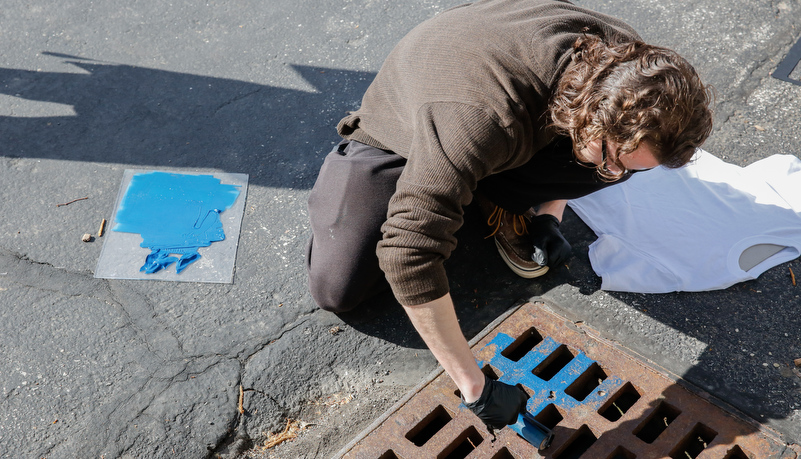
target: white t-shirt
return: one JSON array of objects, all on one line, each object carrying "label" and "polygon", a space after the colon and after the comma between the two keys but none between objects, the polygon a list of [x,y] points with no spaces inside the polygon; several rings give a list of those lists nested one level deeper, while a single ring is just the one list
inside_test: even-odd
[{"label": "white t-shirt", "polygon": [[743,168],[723,161],[699,148],[691,164],[679,169],[658,168],[636,174],[625,182],[568,203],[599,237],[590,247],[589,254],[593,269],[602,279],[602,289],[646,293],[663,293],[675,291],[700,291],[726,288],[738,282],[754,279],[769,268],[798,257],[801,252],[801,159],[790,155],[774,155]]}]

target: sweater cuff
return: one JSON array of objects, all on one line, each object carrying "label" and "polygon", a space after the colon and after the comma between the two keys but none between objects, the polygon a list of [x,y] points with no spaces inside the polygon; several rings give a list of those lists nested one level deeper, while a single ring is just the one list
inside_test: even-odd
[{"label": "sweater cuff", "polygon": [[[449,293],[449,285],[445,269],[441,262],[411,263],[399,263],[380,259],[381,268],[384,272],[396,299],[402,306],[415,306],[438,299]],[[400,259],[404,254],[397,254]],[[409,257],[414,256],[408,253]]]}]

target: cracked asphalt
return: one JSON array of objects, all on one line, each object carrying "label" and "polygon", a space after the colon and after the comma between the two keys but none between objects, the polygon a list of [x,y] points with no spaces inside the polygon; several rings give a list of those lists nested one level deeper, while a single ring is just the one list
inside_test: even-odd
[{"label": "cracked asphalt", "polygon": [[[372,1],[154,1],[0,0],[0,231],[0,457],[16,458],[330,457],[437,367],[392,297],[377,298],[357,313],[339,316],[317,310],[307,292],[303,256],[309,232],[305,201],[325,154],[337,141],[334,124],[355,107],[392,46],[413,26],[461,0]],[[536,281],[525,281],[508,272],[484,237],[474,209],[468,207],[459,247],[447,265],[464,334],[470,339],[517,301],[546,297],[567,316],[581,321],[731,404],[793,443],[801,443],[801,375],[791,362],[801,356],[801,285],[792,285],[790,272],[801,275],[799,259],[777,266],[755,280],[722,291],[649,295],[603,292],[586,255],[594,234],[571,212],[563,227],[575,250],[567,267]],[[801,87],[769,76],[801,35],[801,4],[798,0],[660,1],[576,0],[577,4],[624,18],[649,42],[677,49],[717,91],[715,132],[704,149],[742,166],[774,154],[801,155]],[[81,235],[95,232],[103,218],[110,219],[124,169],[249,173],[249,186],[232,285],[94,279],[103,238],[84,244]],[[259,448],[268,433],[282,429],[289,418],[308,423],[298,439],[266,452]],[[55,207],[82,196],[89,199]]]}]

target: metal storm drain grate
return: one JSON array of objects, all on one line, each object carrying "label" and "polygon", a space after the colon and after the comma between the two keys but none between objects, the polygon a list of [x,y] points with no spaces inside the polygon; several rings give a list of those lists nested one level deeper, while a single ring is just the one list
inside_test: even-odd
[{"label": "metal storm drain grate", "polygon": [[586,327],[580,327],[553,312],[542,303],[528,303],[521,306],[486,333],[472,349],[487,376],[522,387],[531,396],[526,409],[542,424],[553,430],[554,438],[549,448],[539,451],[508,427],[496,432],[494,438],[477,418],[461,405],[459,392],[448,376],[441,372],[412,392],[341,451],[339,455],[348,458],[392,459],[443,458],[532,458],[572,459],[695,458],[755,459],[768,458],[795,459],[801,456],[801,447],[786,444],[773,432],[721,408],[722,404],[703,392],[697,392],[665,371],[648,365]]}]

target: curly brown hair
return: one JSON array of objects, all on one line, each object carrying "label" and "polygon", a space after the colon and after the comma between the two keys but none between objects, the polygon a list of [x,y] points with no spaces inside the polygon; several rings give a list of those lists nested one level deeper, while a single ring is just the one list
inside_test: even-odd
[{"label": "curly brown hair", "polygon": [[[595,35],[586,35],[576,41],[572,61],[560,79],[553,95],[550,112],[551,123],[558,130],[572,138],[577,159],[586,162],[591,161],[581,153],[588,143],[596,139],[611,140],[618,144],[618,149],[607,157],[623,172],[625,168],[619,161],[619,155],[635,151],[643,141],[648,142],[661,165],[672,168],[680,167],[689,162],[696,148],[706,140],[712,130],[712,89],[702,83],[695,70],[687,61],[672,50],[639,42],[605,42]],[[614,174],[605,169],[605,163],[598,166],[598,173],[607,180],[616,180],[622,173]]]}]

